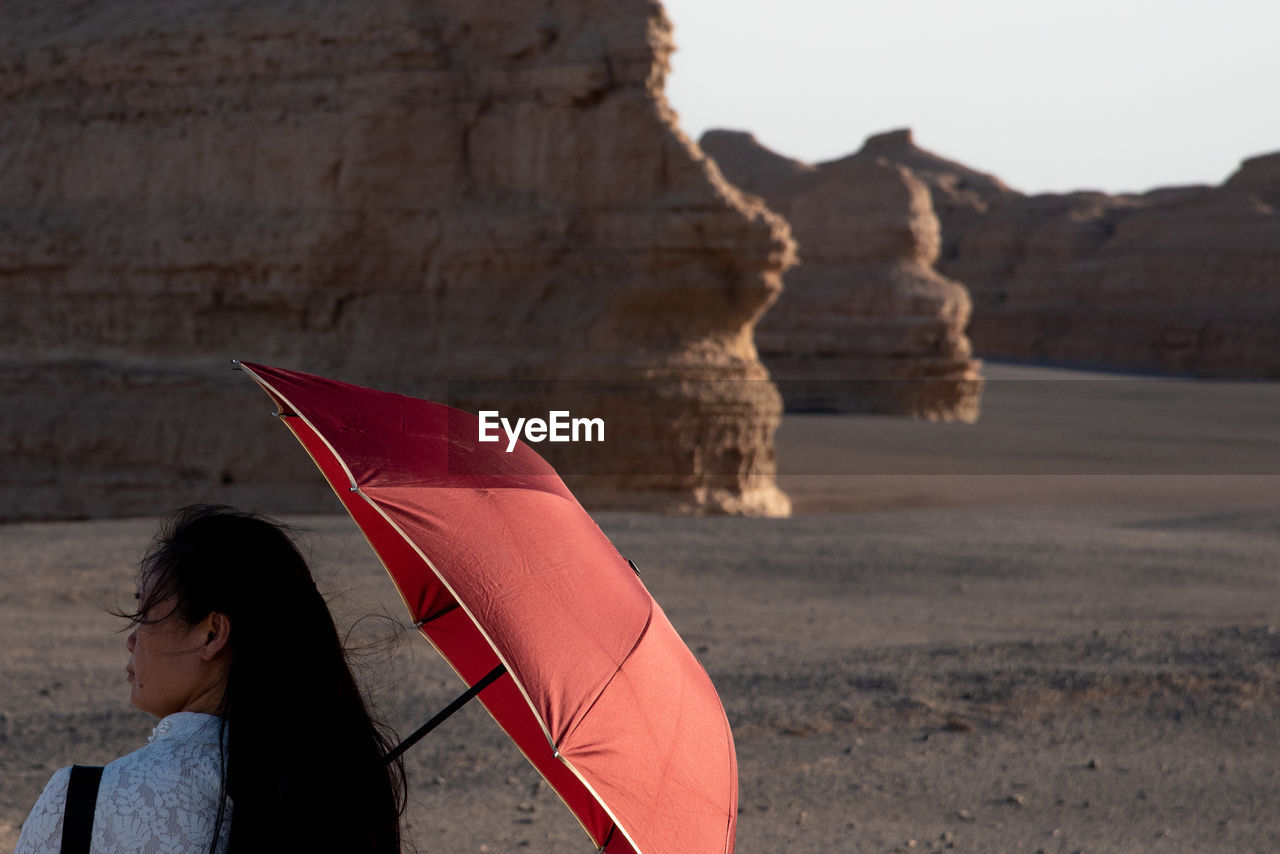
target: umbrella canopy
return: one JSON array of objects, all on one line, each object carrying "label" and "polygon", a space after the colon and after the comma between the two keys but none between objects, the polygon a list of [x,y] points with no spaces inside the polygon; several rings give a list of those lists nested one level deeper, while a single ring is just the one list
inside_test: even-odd
[{"label": "umbrella canopy", "polygon": [[278,404],[278,414],[310,454],[383,563],[419,629],[469,686],[503,665],[507,671],[479,692],[480,701],[573,812],[599,849],[612,854],[727,854],[733,851],[737,808],[736,758],[727,718],[709,678],[634,572],[548,464],[528,446],[479,441],[479,418],[443,405],[262,365],[240,365]]}]

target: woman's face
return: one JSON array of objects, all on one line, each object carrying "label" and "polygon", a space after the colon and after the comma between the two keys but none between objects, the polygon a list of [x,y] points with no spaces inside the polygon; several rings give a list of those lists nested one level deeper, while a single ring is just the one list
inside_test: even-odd
[{"label": "woman's face", "polygon": [[[208,657],[210,626],[209,617],[195,624],[187,623],[175,610],[175,600],[171,597],[156,603],[143,615],[126,639],[126,646],[131,654],[126,670],[131,689],[130,702],[137,708],[160,718],[181,711],[216,712],[221,696],[222,680],[225,676],[225,666],[219,667]],[[146,589],[138,591],[140,600],[146,602]]]}]

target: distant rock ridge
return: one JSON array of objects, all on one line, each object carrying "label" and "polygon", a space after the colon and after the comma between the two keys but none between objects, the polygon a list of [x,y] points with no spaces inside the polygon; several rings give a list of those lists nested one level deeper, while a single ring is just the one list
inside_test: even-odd
[{"label": "distant rock ridge", "polygon": [[880,158],[912,168],[930,187],[945,237],[939,271],[968,285],[974,308],[968,332],[977,353],[984,357],[1195,376],[1280,378],[1280,153],[1250,158],[1222,185],[1163,188],[1139,195],[1111,195],[1095,192],[1027,196],[975,177],[983,175],[918,148],[908,133],[896,132],[871,138],[853,158]]},{"label": "distant rock ridge", "polygon": [[1248,158],[1244,161],[1238,171],[1231,176],[1224,185],[1224,189],[1253,194],[1272,207],[1280,209],[1280,152]]},{"label": "distant rock ridge", "polygon": [[913,130],[899,129],[868,137],[861,149],[850,157],[864,159],[882,157],[905,166],[932,187],[937,184],[960,197],[974,200],[984,206],[1007,197],[1021,195],[1008,187],[996,176],[973,169],[920,148],[915,144]]},{"label": "distant rock ridge", "polygon": [[549,6],[496,0],[246,3],[229,0],[124,0],[106,5],[52,0],[0,5],[0,274],[6,292],[0,320],[0,462],[6,472],[0,519],[156,514],[179,502],[221,500],[281,512],[334,509],[333,498],[252,385],[226,368],[235,357],[476,408],[500,382],[503,409],[541,413],[563,406],[569,388],[606,388],[588,401],[609,427],[605,446],[539,446],[589,506],[783,516],[790,505],[776,485],[773,440],[782,404],[752,344],[753,323],[775,298],[794,249],[783,221],[727,184],[678,128],[662,91],[672,45],[669,21],[652,0],[569,0]]},{"label": "distant rock ridge", "polygon": [[847,158],[814,166],[780,156],[743,132],[716,130],[705,133],[699,143],[733,185],[759,196],[788,221],[799,246],[801,263],[786,274],[786,290],[757,326],[756,345],[764,362],[779,385],[788,409],[903,414],[932,419],[971,421],[978,417],[981,379],[964,332],[971,304],[963,286],[938,274],[933,267],[940,250],[939,225],[927,187],[908,168],[871,156]]},{"label": "distant rock ridge", "polygon": [[714,158],[721,169],[737,188],[762,197],[779,188],[811,180],[818,181],[818,170],[815,166],[781,155],[762,145],[749,132],[715,129],[706,132],[699,141],[700,147]]},{"label": "distant rock ridge", "polygon": [[[872,160],[880,158],[907,167],[929,187],[935,211],[941,223],[942,247],[939,256],[940,263],[952,257],[956,251],[954,236],[976,218],[1002,202],[1023,195],[1008,187],[996,176],[976,170],[918,147],[911,129],[901,129],[869,136],[861,149],[847,158],[858,160]],[[945,264],[939,263],[939,270],[944,271]]]}]

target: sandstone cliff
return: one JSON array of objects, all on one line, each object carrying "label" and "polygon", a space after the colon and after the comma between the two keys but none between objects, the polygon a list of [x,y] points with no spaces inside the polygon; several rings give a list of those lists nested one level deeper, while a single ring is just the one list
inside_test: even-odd
[{"label": "sandstone cliff", "polygon": [[964,332],[971,305],[963,286],[938,274],[933,267],[940,250],[939,224],[927,187],[906,167],[872,157],[851,158],[813,166],[784,158],[760,146],[748,133],[710,131],[699,142],[733,184],[760,196],[789,222],[799,246],[801,263],[786,274],[787,290],[759,324],[756,337],[761,356],[782,389],[787,406],[792,409],[906,414],[933,419],[976,420],[982,383]]},{"label": "sandstone cliff", "polygon": [[6,292],[0,322],[0,453],[7,480],[0,518],[155,513],[180,500],[249,502],[271,511],[333,509],[314,472],[249,384],[223,367],[235,356],[464,405],[491,404],[475,381],[503,381],[504,405],[544,413],[591,380],[590,414],[607,420],[608,444],[549,456],[588,503],[697,512],[786,513],[787,500],[774,483],[773,435],[781,404],[752,346],[752,325],[777,294],[793,249],[784,222],[726,184],[676,126],[661,94],[671,45],[669,23],[651,0],[575,0],[533,5],[496,0],[346,3],[328,0],[251,4],[222,0],[129,0],[108,4],[25,1],[0,6],[0,277]]},{"label": "sandstone cliff", "polygon": [[[978,185],[972,171],[915,147],[908,132],[873,138],[856,157],[880,158],[912,167],[925,160],[937,168],[916,172],[930,184],[946,243],[938,269],[968,285],[975,307],[968,335],[981,356],[1184,375],[1232,377],[1280,377],[1280,154],[1251,158],[1221,187],[1164,188],[1140,195],[1113,196],[1094,192],[1027,196],[987,182]],[[946,204],[961,183],[976,190],[966,203]]]}]

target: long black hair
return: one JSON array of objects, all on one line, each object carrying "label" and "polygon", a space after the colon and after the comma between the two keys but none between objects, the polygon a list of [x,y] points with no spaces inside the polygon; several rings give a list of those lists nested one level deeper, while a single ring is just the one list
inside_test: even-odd
[{"label": "long black hair", "polygon": [[399,821],[405,806],[405,777],[402,763],[383,760],[394,739],[371,715],[349,667],[334,622],[306,563],[282,525],[270,519],[222,506],[198,505],[180,509],[168,518],[139,565],[139,587],[146,595],[132,619],[140,620],[151,608],[173,596],[176,616],[194,624],[216,611],[226,615],[230,625],[231,661],[219,712],[222,719],[223,797],[210,851],[215,850],[223,823],[230,819],[228,854],[289,851],[396,854],[401,850]]}]

